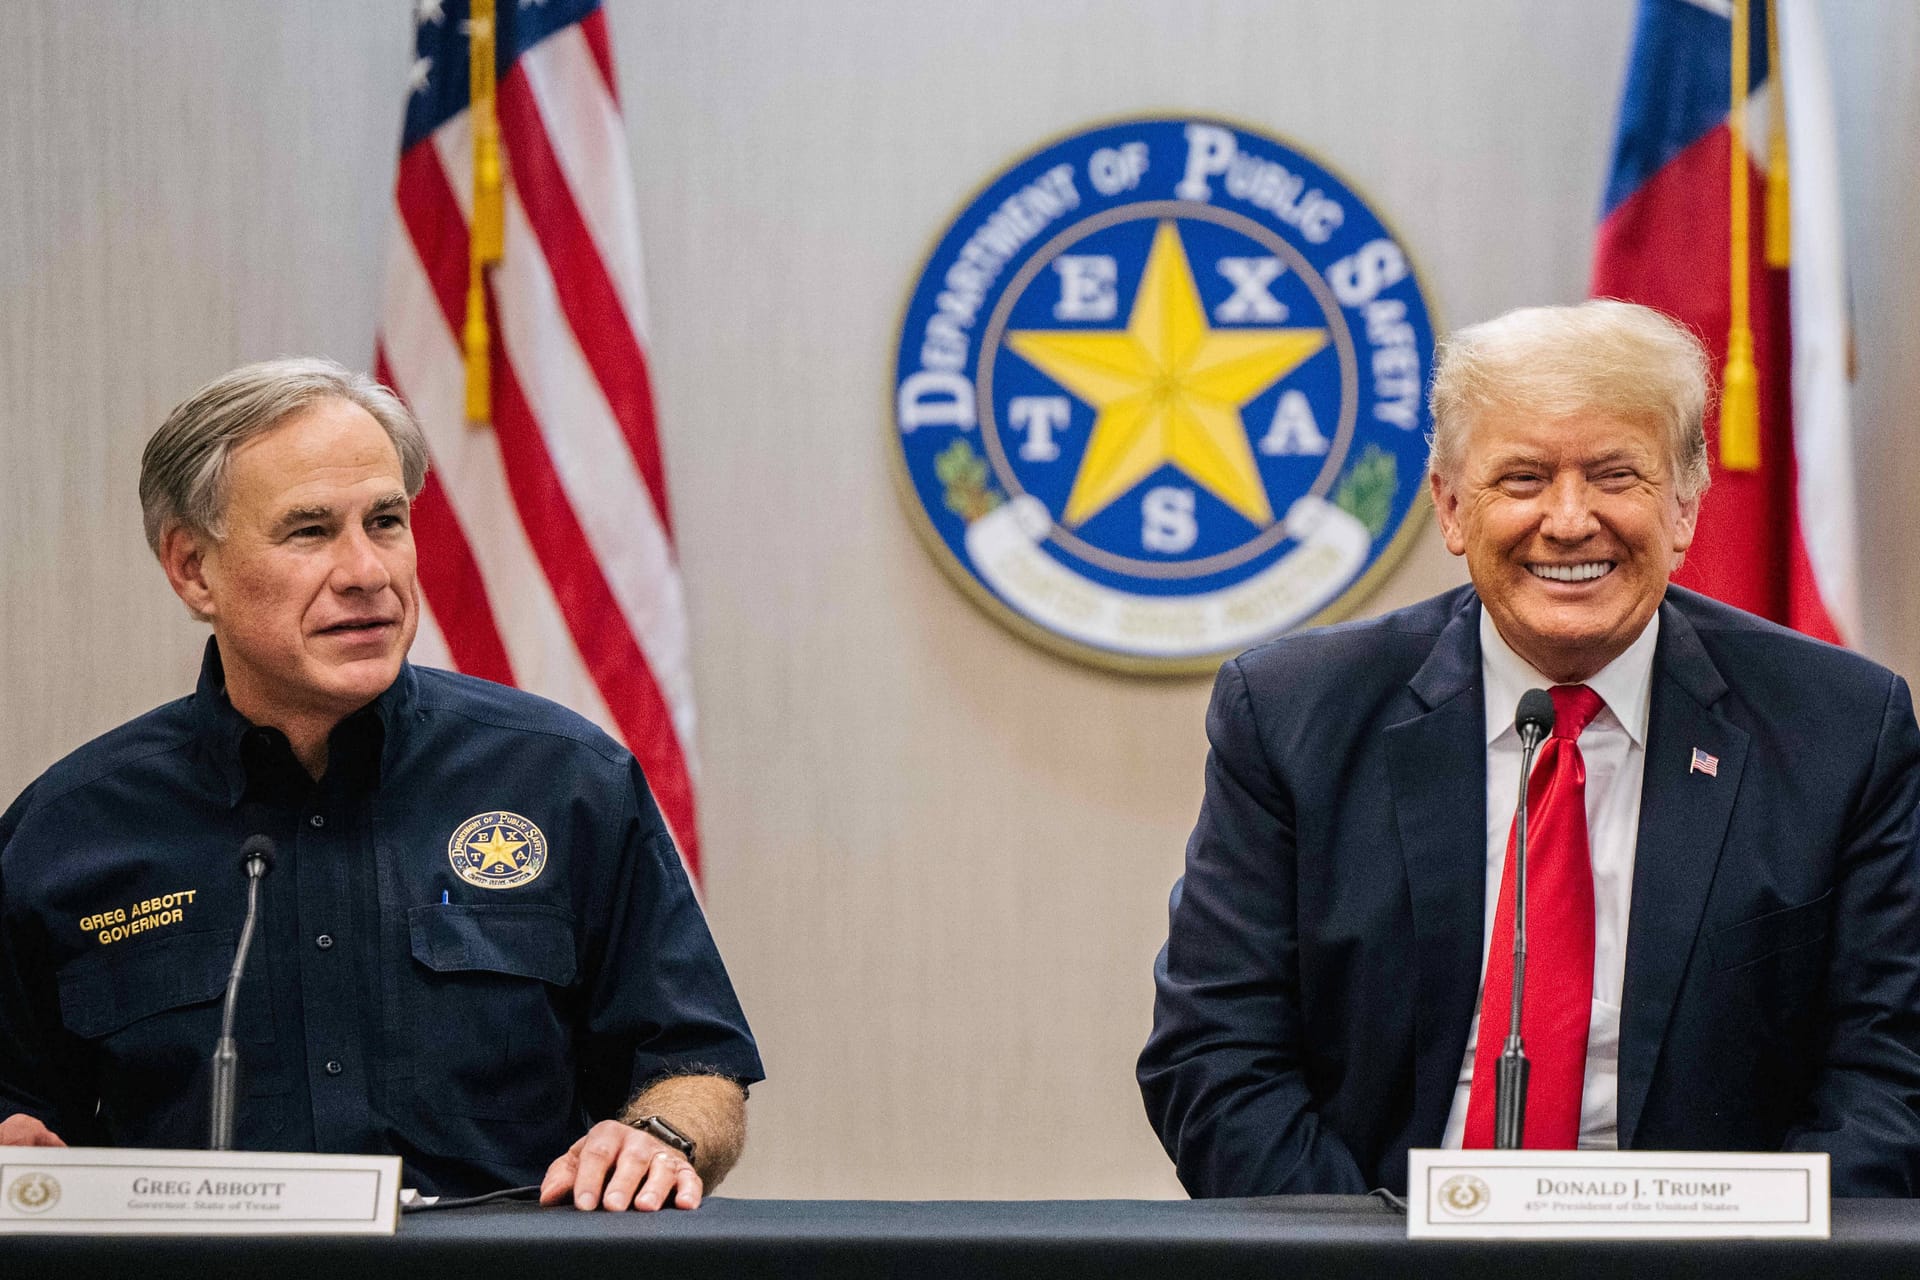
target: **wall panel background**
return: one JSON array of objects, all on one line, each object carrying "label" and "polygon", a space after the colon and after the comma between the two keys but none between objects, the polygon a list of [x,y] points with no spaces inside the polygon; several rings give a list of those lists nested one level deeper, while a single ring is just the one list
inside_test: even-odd
[{"label": "wall panel background", "polygon": [[[1517,304],[1582,296],[1633,5],[1515,1],[974,0],[965,4],[613,0],[612,24],[640,187],[655,378],[695,638],[709,909],[773,1076],[754,1096],[751,1150],[727,1190],[753,1195],[950,1197],[1178,1194],[1130,1080],[1150,1014],[1150,964],[1199,794],[1207,681],[1126,680],[1033,650],[965,603],[914,539],[887,470],[890,355],[907,292],[936,233],[986,177],[1044,140],[1102,118],[1159,109],[1225,115],[1290,138],[1342,170],[1406,238],[1446,324],[1468,323]],[[25,0],[0,50],[0,790],[9,796],[81,740],[189,687],[201,639],[144,551],[133,492],[140,446],[168,408],[205,379],[246,359],[312,351],[364,366],[372,346],[409,38],[407,6],[382,0],[209,0],[164,4]],[[1920,522],[1905,494],[1920,476],[1909,442],[1919,385],[1920,95],[1920,8],[1900,0],[1827,0],[1859,321],[1858,456],[1868,652],[1909,675],[1920,673]],[[1392,608],[1464,578],[1430,534],[1367,607]]]}]

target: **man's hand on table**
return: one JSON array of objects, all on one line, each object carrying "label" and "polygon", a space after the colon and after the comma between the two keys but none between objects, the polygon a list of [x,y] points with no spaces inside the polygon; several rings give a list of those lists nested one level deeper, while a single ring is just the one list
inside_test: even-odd
[{"label": "man's hand on table", "polygon": [[557,1205],[570,1197],[578,1209],[655,1211],[670,1203],[681,1210],[697,1208],[704,1190],[702,1179],[682,1153],[649,1134],[614,1119],[598,1122],[549,1167],[540,1189],[540,1204]]},{"label": "man's hand on table", "polygon": [[68,1145],[35,1117],[24,1113],[15,1113],[0,1121],[0,1146],[23,1147],[64,1147]]}]

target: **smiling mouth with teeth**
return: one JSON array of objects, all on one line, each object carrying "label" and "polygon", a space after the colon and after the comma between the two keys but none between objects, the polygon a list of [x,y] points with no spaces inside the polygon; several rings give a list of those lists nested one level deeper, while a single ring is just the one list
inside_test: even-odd
[{"label": "smiling mouth with teeth", "polygon": [[1614,567],[1613,562],[1604,561],[1570,565],[1528,565],[1529,571],[1537,577],[1564,582],[1580,582],[1593,580],[1603,576]]}]

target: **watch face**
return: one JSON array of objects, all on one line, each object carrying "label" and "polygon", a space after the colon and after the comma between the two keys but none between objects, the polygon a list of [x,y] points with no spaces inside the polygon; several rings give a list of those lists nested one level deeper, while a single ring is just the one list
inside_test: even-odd
[{"label": "watch face", "polygon": [[637,1127],[678,1150],[690,1160],[692,1160],[695,1143],[657,1115],[643,1119],[637,1123]]}]

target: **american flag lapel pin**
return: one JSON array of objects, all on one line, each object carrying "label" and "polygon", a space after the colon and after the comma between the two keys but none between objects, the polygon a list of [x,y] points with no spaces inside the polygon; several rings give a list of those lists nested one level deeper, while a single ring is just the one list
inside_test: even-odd
[{"label": "american flag lapel pin", "polygon": [[1699,772],[1710,776],[1717,776],[1718,758],[1697,747],[1693,749],[1689,773]]}]

